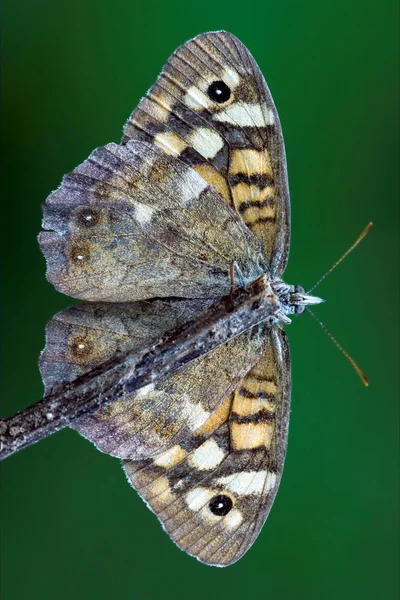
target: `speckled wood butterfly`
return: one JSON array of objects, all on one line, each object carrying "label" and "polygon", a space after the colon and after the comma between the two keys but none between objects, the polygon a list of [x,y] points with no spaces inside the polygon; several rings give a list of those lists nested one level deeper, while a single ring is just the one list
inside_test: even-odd
[{"label": "speckled wood butterfly", "polygon": [[287,285],[280,279],[288,259],[290,230],[289,197],[284,146],[277,111],[260,70],[246,47],[230,33],[216,32],[199,35],[175,51],[156,82],[128,120],[121,145],[111,143],[94,151],[87,160],[64,178],[61,185],[45,202],[43,228],[39,241],[47,261],[47,278],[62,292],[91,302],[73,307],[56,315],[47,327],[47,343],[40,364],[46,392],[81,375],[119,352],[158,338],[165,332],[205,314],[218,299],[262,276],[268,279],[281,311],[157,383],[149,385],[74,424],[75,429],[95,443],[100,450],[122,459],[127,477],[180,548],[207,564],[223,566],[237,561],[252,545],[267,517],[280,483],[287,443],[291,381],[289,347],[280,321],[289,321],[284,314],[299,313],[320,299],[307,295],[301,287]]}]

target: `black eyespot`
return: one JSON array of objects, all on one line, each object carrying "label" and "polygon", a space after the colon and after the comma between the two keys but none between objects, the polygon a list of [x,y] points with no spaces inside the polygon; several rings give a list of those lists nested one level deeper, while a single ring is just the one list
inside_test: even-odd
[{"label": "black eyespot", "polygon": [[95,226],[99,223],[100,219],[100,214],[98,210],[93,208],[85,207],[78,213],[77,218],[79,225],[86,228],[91,228]]},{"label": "black eyespot", "polygon": [[71,351],[72,355],[77,359],[86,357],[90,355],[92,351],[92,344],[84,337],[78,337],[73,338],[69,340],[69,344]]},{"label": "black eyespot", "polygon": [[88,262],[90,258],[90,241],[81,240],[73,244],[69,251],[69,256],[72,261],[76,265],[82,266]]},{"label": "black eyespot", "polygon": [[231,91],[229,87],[222,81],[216,81],[209,85],[208,92],[208,97],[215,102],[220,103],[224,103],[229,99],[231,95]]},{"label": "black eyespot", "polygon": [[225,495],[221,495],[214,496],[209,503],[209,508],[212,513],[217,516],[223,516],[227,515],[232,508],[233,503],[230,497]]},{"label": "black eyespot", "polygon": [[295,285],[294,288],[295,293],[300,293],[304,294],[305,293],[305,289],[301,286],[299,285]]}]

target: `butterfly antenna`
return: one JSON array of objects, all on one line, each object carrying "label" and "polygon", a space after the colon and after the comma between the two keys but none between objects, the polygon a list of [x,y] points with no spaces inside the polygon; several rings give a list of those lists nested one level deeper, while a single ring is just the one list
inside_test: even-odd
[{"label": "butterfly antenna", "polygon": [[308,292],[309,293],[313,291],[336,267],[342,262],[353,249],[357,246],[370,230],[373,224],[374,223],[370,222],[350,248],[346,251],[332,267],[326,272]]},{"label": "butterfly antenna", "polygon": [[361,379],[364,385],[368,387],[369,383],[366,376],[357,364],[344,349],[334,337],[326,327],[307,306],[307,310],[318,323],[328,336],[334,343],[339,349],[352,366]]}]

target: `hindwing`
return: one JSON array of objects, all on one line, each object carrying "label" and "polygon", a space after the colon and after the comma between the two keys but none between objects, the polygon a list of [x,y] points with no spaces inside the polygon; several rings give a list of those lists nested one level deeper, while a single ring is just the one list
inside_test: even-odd
[{"label": "hindwing", "polygon": [[194,435],[152,459],[124,462],[124,469],[133,486],[157,515],[166,531],[180,548],[207,564],[225,566],[237,561],[250,547],[258,535],[267,517],[278,488],[283,468],[287,441],[290,399],[290,361],[288,345],[284,331],[276,328],[263,330],[263,352],[259,361],[238,384],[236,389]]},{"label": "hindwing", "polygon": [[[253,328],[185,366],[178,371],[153,384],[147,385],[131,395],[115,401],[98,412],[75,421],[72,427],[89,439],[102,451],[117,457],[134,459],[157,454],[168,449],[190,435],[202,425],[233,390],[243,376],[259,358],[262,350],[262,341],[258,328]],[[47,393],[71,381],[121,352],[148,345],[157,340],[167,331],[201,315],[210,307],[210,301],[192,300],[158,301],[116,304],[94,303],[77,305],[56,315],[49,324],[46,331],[46,346],[41,356],[40,367]],[[99,386],[99,396],[103,393]]]}]

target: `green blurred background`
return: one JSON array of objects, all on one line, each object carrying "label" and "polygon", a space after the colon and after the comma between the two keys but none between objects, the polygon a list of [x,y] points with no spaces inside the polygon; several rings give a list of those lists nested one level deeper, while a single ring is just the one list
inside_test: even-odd
[{"label": "green blurred background", "polygon": [[224,570],[207,567],[182,553],[167,537],[156,519],[126,482],[118,461],[102,454],[73,431],[66,430],[6,460],[2,467],[2,600],[38,599],[135,598],[211,599],[264,597],[274,599],[398,598],[398,266],[398,13],[395,0],[280,1],[214,1],[73,0],[68,2],[7,0],[3,6],[2,59],[3,193],[1,217],[2,305],[2,415],[8,415],[40,399],[43,390],[36,362],[44,343],[44,326],[54,313],[73,302],[55,291],[45,280],[45,264],[36,242],[41,220],[41,204],[68,171],[84,160],[94,147],[120,139],[121,128],[134,106],[154,81],[164,62],[177,46],[200,32],[224,28],[236,34],[251,50],[266,77],[280,113],[287,149],[292,202],[292,250],[285,280],[310,287],[350,245],[370,219],[376,224],[360,248],[317,290],[328,302],[317,309],[320,317],[366,371],[371,383],[366,390],[343,357],[308,315],[294,321],[289,328],[293,365],[293,402],[287,462],[281,487],[272,513],[256,544],[240,562]]}]

